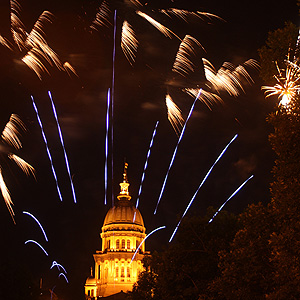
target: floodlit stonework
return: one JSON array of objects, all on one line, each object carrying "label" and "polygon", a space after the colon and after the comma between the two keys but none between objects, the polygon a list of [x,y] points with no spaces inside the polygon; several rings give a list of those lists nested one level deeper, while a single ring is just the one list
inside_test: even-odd
[{"label": "floodlit stonework", "polygon": [[[144,240],[146,236],[144,223],[140,211],[135,208],[128,190],[129,184],[127,180],[127,164],[125,164],[123,180],[120,184],[120,191],[115,204],[107,213],[102,227],[102,231],[100,235],[102,240],[102,250],[95,253],[94,258],[95,263],[94,274],[91,269],[91,276],[87,278],[85,286],[85,294],[87,299],[95,297],[104,297],[121,292],[125,292],[132,289],[133,284],[137,281],[139,273],[143,270],[142,261],[143,257],[149,253],[145,251],[145,245]],[[138,250],[135,256],[134,255],[137,249]]]}]

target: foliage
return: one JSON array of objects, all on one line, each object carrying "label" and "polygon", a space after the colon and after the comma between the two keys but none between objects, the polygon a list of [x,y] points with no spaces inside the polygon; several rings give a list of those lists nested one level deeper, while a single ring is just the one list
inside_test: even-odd
[{"label": "foliage", "polygon": [[274,276],[275,287],[273,292],[269,294],[269,299],[300,299],[300,293],[300,223],[299,219],[300,211],[300,144],[300,100],[298,96],[288,107],[280,106],[276,112],[269,117],[269,121],[274,127],[275,131],[270,137],[270,141],[273,149],[278,156],[273,171],[275,180],[271,186],[271,193],[272,197],[271,206],[277,221],[278,230],[271,235],[270,240],[270,244],[272,251],[270,259],[275,267]]},{"label": "foliage", "polygon": [[258,50],[260,58],[261,71],[260,75],[263,80],[269,84],[275,83],[274,75],[278,73],[276,69],[276,62],[279,68],[283,68],[283,63],[287,56],[289,55],[293,56],[295,53],[295,47],[297,39],[298,33],[299,28],[291,22],[286,23],[284,28],[275,30],[274,32],[269,32],[268,37],[266,43],[263,47]]},{"label": "foliage", "polygon": [[191,300],[196,299],[208,299],[207,288],[209,283],[218,273],[218,252],[222,249],[227,249],[237,230],[236,220],[236,216],[223,211],[210,223],[207,223],[215,211],[210,207],[205,217],[193,217],[184,219],[177,233],[176,238],[169,246],[169,247],[160,253],[154,252],[152,256],[144,261],[146,271],[141,274],[130,295],[131,299],[187,299]]},{"label": "foliage", "polygon": [[265,294],[272,290],[272,280],[271,275],[273,271],[272,266],[269,261],[271,250],[268,241],[270,234],[273,232],[275,224],[274,218],[268,207],[260,203],[250,205],[239,217],[239,223],[241,228],[237,233],[233,241],[230,246],[230,250],[224,250],[220,251],[220,261],[219,265],[221,273],[220,277],[216,278],[210,286],[210,290],[215,293],[217,299],[263,299]]}]

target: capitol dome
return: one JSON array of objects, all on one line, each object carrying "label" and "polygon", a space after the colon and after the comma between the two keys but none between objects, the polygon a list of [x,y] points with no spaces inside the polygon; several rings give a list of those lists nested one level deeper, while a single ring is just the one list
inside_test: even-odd
[{"label": "capitol dome", "polygon": [[131,201],[125,200],[119,200],[116,204],[116,205],[109,209],[104,220],[103,226],[105,226],[113,224],[132,224],[139,225],[143,227],[144,227],[144,224],[142,216],[139,210],[135,208],[135,207]]},{"label": "capitol dome", "polygon": [[123,175],[123,182],[120,183],[120,191],[112,208],[109,209],[104,220],[100,235],[102,242],[102,249],[97,251],[94,255],[95,265],[95,275],[93,278],[91,270],[91,276],[86,280],[85,289],[86,299],[91,299],[95,297],[106,297],[124,291],[131,290],[139,275],[144,269],[142,261],[145,256],[149,254],[145,249],[146,230],[142,216],[140,212],[135,206],[129,194],[129,184],[127,178],[127,163],[125,163]]}]

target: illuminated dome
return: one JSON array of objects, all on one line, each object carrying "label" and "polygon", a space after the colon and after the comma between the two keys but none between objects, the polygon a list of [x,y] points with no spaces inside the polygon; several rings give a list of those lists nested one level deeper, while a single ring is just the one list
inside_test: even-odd
[{"label": "illuminated dome", "polygon": [[102,242],[102,249],[97,251],[94,255],[95,267],[95,275],[93,278],[91,270],[91,276],[86,280],[85,289],[86,299],[90,300],[96,297],[106,297],[124,291],[131,290],[139,275],[144,269],[142,261],[145,256],[149,254],[145,249],[146,230],[141,213],[134,205],[128,190],[129,186],[127,178],[127,163],[125,163],[123,175],[123,182],[120,183],[120,192],[118,195],[113,207],[109,209],[104,220],[100,235]]},{"label": "illuminated dome", "polygon": [[86,285],[94,286],[96,284],[96,280],[92,275],[86,279]]},{"label": "illuminated dome", "polygon": [[119,200],[118,203],[107,212],[103,225],[103,227],[108,225],[115,224],[135,224],[144,227],[144,224],[142,216],[139,210],[135,208],[131,202],[132,201],[124,200]]}]

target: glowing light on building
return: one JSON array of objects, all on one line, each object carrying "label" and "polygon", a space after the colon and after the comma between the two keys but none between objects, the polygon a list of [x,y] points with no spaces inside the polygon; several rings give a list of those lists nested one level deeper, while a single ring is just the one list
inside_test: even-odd
[{"label": "glowing light on building", "polygon": [[[131,290],[134,283],[137,281],[139,273],[143,271],[142,258],[150,253],[145,251],[145,244],[144,240],[146,236],[144,224],[141,214],[134,204],[129,193],[129,185],[127,175],[127,170],[128,164],[125,163],[123,174],[123,180],[120,184],[120,191],[112,208],[110,208],[105,217],[100,235],[102,240],[101,250],[96,251],[94,255],[95,266],[93,275],[93,270],[91,267],[91,274],[87,279],[85,285],[85,294],[87,298],[100,297],[105,297],[123,291]],[[136,250],[135,260],[131,262],[132,256]]]}]

